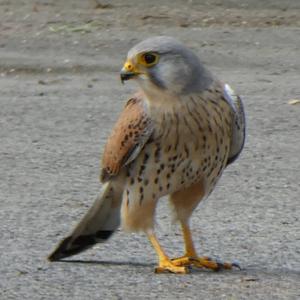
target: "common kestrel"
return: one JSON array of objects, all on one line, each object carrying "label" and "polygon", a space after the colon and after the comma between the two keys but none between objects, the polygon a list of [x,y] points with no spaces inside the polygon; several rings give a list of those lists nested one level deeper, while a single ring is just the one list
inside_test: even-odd
[{"label": "common kestrel", "polygon": [[[131,231],[144,231],[158,254],[158,265],[156,272],[186,273],[189,266],[203,267],[215,270],[222,268],[230,269],[238,264],[224,263],[205,257],[201,257],[196,254],[189,225],[190,216],[198,204],[210,194],[225,168],[238,157],[244,145],[245,135],[245,119],[242,101],[227,84],[223,83],[208,71],[193,52],[184,45],[171,37],[161,36],[147,39],[136,45],[130,50],[121,72],[121,81],[132,79],[138,83],[140,89],[126,104],[107,141],[103,154],[101,180],[103,187],[102,191],[91,208],[70,235],[63,240],[48,259],[54,261],[76,254],[108,239],[121,224],[124,229]],[[169,200],[174,208],[175,215],[182,228],[185,245],[185,253],[182,257],[170,259],[161,247],[154,233],[154,217],[156,205],[159,199],[169,194]]]}]

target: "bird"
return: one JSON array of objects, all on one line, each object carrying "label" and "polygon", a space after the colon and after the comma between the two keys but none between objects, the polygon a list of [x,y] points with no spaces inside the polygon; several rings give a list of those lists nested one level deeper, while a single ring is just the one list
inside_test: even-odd
[{"label": "bird", "polygon": [[[141,41],[130,49],[120,74],[121,83],[131,80],[137,82],[138,90],[129,99],[114,126],[104,148],[100,176],[102,188],[93,205],[72,232],[62,240],[48,258],[52,262],[80,253],[96,244],[106,242],[120,226],[126,231],[145,233],[158,256],[158,264],[155,268],[155,273],[165,273],[186,274],[194,267],[214,270],[240,268],[239,264],[235,262],[230,263],[197,254],[190,225],[190,218],[197,205],[210,195],[226,167],[236,160],[244,147],[246,130],[244,106],[241,97],[226,83],[220,80],[209,70],[195,53],[183,43],[172,37],[164,36],[154,36]],[[182,257],[170,258],[159,242],[155,232],[155,212],[158,201],[162,196],[167,196],[172,208],[172,213],[182,229],[185,251]]]}]

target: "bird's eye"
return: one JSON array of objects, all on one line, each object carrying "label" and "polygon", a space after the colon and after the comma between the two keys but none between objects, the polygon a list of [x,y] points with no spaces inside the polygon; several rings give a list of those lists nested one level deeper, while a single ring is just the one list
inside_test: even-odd
[{"label": "bird's eye", "polygon": [[156,58],[155,55],[154,55],[150,53],[146,53],[145,55],[144,53],[144,59],[147,64],[150,64],[154,62]]},{"label": "bird's eye", "polygon": [[148,53],[144,53],[141,58],[141,62],[145,65],[148,66],[152,66],[157,63],[158,59],[158,55],[154,53],[146,52]]}]

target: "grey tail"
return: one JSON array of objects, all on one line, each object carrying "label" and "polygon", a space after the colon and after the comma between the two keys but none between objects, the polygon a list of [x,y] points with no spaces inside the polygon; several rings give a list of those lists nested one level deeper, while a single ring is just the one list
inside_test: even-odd
[{"label": "grey tail", "polygon": [[93,205],[89,210],[70,235],[62,240],[54,251],[48,256],[48,260],[55,261],[77,254],[93,246],[94,244],[104,242],[111,237],[114,232],[120,225],[120,209],[122,198],[123,187],[115,181],[115,182],[110,181],[104,185],[102,191],[95,201]]}]

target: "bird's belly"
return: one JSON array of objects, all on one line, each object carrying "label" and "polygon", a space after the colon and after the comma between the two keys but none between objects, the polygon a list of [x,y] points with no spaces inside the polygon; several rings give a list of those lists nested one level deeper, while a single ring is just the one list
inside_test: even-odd
[{"label": "bird's belly", "polygon": [[129,166],[127,174],[128,182],[128,187],[139,199],[152,198],[157,198],[177,191],[190,186],[200,180],[204,182],[206,194],[210,193],[225,167],[228,151],[226,152],[224,147],[219,148],[212,143],[208,147],[207,143],[202,143],[189,140],[191,141],[180,141],[175,148],[174,144],[164,143],[164,147],[161,147],[159,143],[148,144],[144,149],[135,163]]}]

